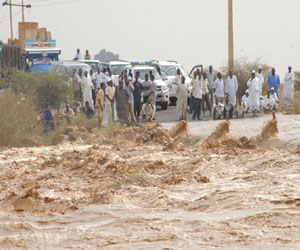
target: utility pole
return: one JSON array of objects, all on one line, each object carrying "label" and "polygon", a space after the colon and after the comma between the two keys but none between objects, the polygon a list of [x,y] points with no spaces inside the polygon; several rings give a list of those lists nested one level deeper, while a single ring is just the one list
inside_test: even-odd
[{"label": "utility pole", "polygon": [[233,0],[228,0],[228,50],[229,66],[229,70],[233,70],[234,68],[234,43],[233,26]]},{"label": "utility pole", "polygon": [[12,9],[11,0],[9,0],[10,12],[10,25],[11,37],[11,41],[13,41],[13,30],[12,15]]},{"label": "utility pole", "polygon": [[31,5],[29,4],[25,4],[24,6],[24,0],[22,0],[22,4],[21,5],[19,4],[14,4],[13,5],[12,0],[9,0],[9,2],[6,0],[6,2],[3,2],[2,5],[4,6],[9,5],[10,9],[10,26],[11,36],[11,40],[13,40],[13,28],[12,11],[12,6],[22,7],[22,20],[24,23],[24,7],[27,8],[31,8]]},{"label": "utility pole", "polygon": [[25,22],[24,11],[24,0],[22,0],[22,22]]}]

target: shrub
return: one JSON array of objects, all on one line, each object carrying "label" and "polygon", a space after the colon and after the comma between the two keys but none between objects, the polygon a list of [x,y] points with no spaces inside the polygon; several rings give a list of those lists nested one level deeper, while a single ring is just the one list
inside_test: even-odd
[{"label": "shrub", "polygon": [[24,144],[24,140],[31,140],[33,136],[42,133],[42,127],[38,119],[38,113],[36,109],[33,101],[29,98],[22,98],[13,93],[6,91],[0,95],[0,146],[16,146]]},{"label": "shrub", "polygon": [[[265,64],[261,64],[259,59],[251,61],[248,59],[244,57],[235,60],[234,67],[234,74],[237,77],[239,85],[238,93],[237,94],[240,99],[244,94],[247,88],[247,83],[251,76],[251,73],[254,69],[257,73],[259,65],[260,66],[262,66],[262,71],[264,75],[264,79],[265,81],[263,85],[263,94],[266,94],[267,88],[268,90],[267,82],[267,78],[271,70],[271,67]],[[227,78],[228,74],[228,64],[220,68],[223,75],[227,77],[224,80]]]},{"label": "shrub", "polygon": [[73,96],[73,92],[72,85],[69,85],[65,76],[56,75],[52,74],[30,74],[20,71],[16,71],[12,76],[12,83],[11,88],[15,90],[16,94],[23,94],[28,97],[34,97],[39,107],[42,107],[46,104],[54,108],[58,108],[61,102],[71,101]]}]

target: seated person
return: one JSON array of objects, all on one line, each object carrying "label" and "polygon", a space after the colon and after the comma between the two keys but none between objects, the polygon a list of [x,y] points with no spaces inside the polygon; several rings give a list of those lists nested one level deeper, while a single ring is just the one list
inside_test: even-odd
[{"label": "seated person", "polygon": [[88,101],[86,101],[85,106],[83,109],[83,113],[86,114],[87,118],[90,119],[94,116],[94,112],[92,108],[90,106]]},{"label": "seated person", "polygon": [[274,110],[276,110],[277,111],[279,103],[279,100],[277,95],[274,89],[275,88],[271,88],[270,95],[272,99],[273,99],[275,103],[274,106]]},{"label": "seated person", "polygon": [[214,106],[213,111],[213,117],[214,121],[216,119],[221,119],[222,113],[223,115],[224,105],[220,102],[218,97],[216,97]]},{"label": "seated person", "polygon": [[243,99],[239,99],[235,107],[234,114],[235,112],[236,118],[242,117],[240,118],[244,118],[244,115],[246,110],[245,105],[242,100]]},{"label": "seated person", "polygon": [[[264,105],[263,103],[264,111],[267,112],[268,112],[276,110],[276,105],[278,105],[274,97],[271,96],[271,91],[268,91],[266,96],[264,98]],[[276,93],[275,94],[276,96]]]},{"label": "seated person", "polygon": [[245,94],[242,98],[242,100],[245,106],[245,113],[248,113],[249,109],[249,91],[247,90],[246,89]]},{"label": "seated person", "polygon": [[224,107],[223,114],[223,118],[226,119],[227,119],[229,115],[229,119],[232,119],[233,118],[233,114],[234,108],[232,103],[231,103],[229,99],[229,95],[227,94],[225,98]]}]

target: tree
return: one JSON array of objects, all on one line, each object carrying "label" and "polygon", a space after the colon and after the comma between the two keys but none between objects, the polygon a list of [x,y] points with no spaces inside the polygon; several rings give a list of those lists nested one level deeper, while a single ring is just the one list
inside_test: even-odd
[{"label": "tree", "polygon": [[107,49],[102,49],[99,53],[94,56],[94,59],[97,60],[104,62],[115,61],[116,61],[120,60],[119,55],[120,54],[114,54],[113,52],[107,51],[105,50]]}]

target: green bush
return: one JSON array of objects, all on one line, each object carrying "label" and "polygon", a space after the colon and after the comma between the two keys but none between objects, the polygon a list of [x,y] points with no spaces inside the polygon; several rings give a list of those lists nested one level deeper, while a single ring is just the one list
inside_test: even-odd
[{"label": "green bush", "polygon": [[73,92],[72,85],[68,83],[68,78],[64,76],[57,75],[51,74],[30,74],[23,72],[17,71],[12,76],[12,83],[11,88],[15,90],[16,94],[22,94],[28,97],[34,97],[39,107],[42,107],[46,104],[54,108],[58,108],[61,102],[67,102],[73,100]]},{"label": "green bush", "polygon": [[42,126],[38,119],[38,113],[36,109],[33,101],[29,98],[22,98],[13,93],[6,91],[7,92],[0,94],[0,146],[13,146],[24,145],[26,140],[32,140],[35,135],[42,134]]}]

